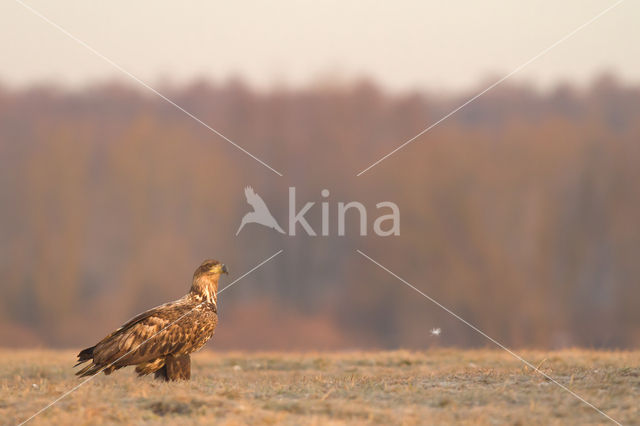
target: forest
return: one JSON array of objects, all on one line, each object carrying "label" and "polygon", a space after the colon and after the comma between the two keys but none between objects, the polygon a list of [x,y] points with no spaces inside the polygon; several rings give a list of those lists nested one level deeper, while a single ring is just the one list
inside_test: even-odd
[{"label": "forest", "polygon": [[[209,348],[231,350],[417,349],[441,346],[485,347],[486,339],[356,252],[360,250],[503,344],[519,348],[637,348],[640,343],[640,88],[621,84],[613,75],[601,75],[584,89],[565,83],[544,91],[521,83],[498,86],[359,177],[361,171],[477,93],[390,92],[368,79],[345,84],[325,82],[300,89],[255,90],[236,78],[225,82],[197,81],[185,86],[159,88],[163,94],[284,175],[274,173],[157,96],[121,82],[108,82],[75,90],[43,85],[19,89],[0,87],[0,346],[68,348],[91,344],[138,312],[186,294],[194,268],[205,258],[221,259],[232,272],[220,285],[227,284],[282,248],[283,253],[220,294],[220,324]],[[295,187],[297,203],[316,202],[306,217],[315,230],[321,229],[321,201],[329,202],[330,235],[284,234],[250,223],[236,236],[243,215],[249,211],[244,187],[252,186],[282,225],[288,223],[290,187]],[[379,236],[372,232],[377,202],[395,202],[400,212],[399,235]],[[367,236],[361,234],[357,215],[347,214],[344,236],[335,232],[338,202],[362,202],[370,214]]]}]

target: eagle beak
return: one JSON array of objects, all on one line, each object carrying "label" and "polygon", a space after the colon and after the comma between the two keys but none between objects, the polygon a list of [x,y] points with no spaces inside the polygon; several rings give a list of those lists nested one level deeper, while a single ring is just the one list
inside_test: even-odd
[{"label": "eagle beak", "polygon": [[228,275],[228,271],[226,265],[224,264],[222,264],[221,272]]}]

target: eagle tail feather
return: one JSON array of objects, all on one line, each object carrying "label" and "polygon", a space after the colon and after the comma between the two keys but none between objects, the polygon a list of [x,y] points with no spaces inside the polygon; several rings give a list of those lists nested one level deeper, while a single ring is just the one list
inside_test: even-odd
[{"label": "eagle tail feather", "polygon": [[76,363],[74,367],[76,367],[81,364],[88,361],[93,359],[94,354],[93,353],[96,346],[92,346],[83,350],[78,354],[77,358],[77,365]]},{"label": "eagle tail feather", "polygon": [[95,374],[99,371],[100,367],[100,366],[95,364],[91,364],[87,366],[77,372],[76,373],[77,376],[81,377],[90,376]]},{"label": "eagle tail feather", "polygon": [[107,364],[105,369],[105,365],[97,364],[91,364],[86,366],[75,374],[80,377],[92,376],[103,371],[105,375],[109,375],[115,370],[116,370],[121,368],[125,366],[116,366]]}]

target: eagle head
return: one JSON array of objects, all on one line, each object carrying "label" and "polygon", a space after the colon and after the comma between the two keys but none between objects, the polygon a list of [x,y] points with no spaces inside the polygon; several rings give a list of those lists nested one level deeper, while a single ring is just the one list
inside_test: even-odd
[{"label": "eagle head", "polygon": [[211,260],[206,260],[198,267],[194,273],[193,280],[190,292],[199,298],[216,303],[218,286],[218,281],[221,274],[229,274],[226,267],[227,266],[218,261],[209,259]]},{"label": "eagle head", "polygon": [[228,271],[226,265],[216,260],[208,259],[203,262],[196,270],[194,273],[194,279],[201,277],[209,277],[218,276],[221,274],[228,274]]}]

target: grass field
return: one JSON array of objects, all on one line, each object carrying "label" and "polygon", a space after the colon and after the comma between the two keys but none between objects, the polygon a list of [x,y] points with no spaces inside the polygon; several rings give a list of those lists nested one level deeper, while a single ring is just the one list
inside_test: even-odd
[{"label": "grass field", "polygon": [[[355,423],[408,424],[608,424],[606,418],[504,352],[483,350],[469,351],[439,349],[425,352],[319,353],[298,354],[282,353],[251,354],[202,352],[193,357],[192,382],[162,383],[147,377],[139,379],[129,369],[96,377],[32,420],[29,424],[209,424],[332,424]],[[558,352],[523,352],[524,357],[623,424],[640,424],[640,352],[604,352],[569,350]],[[81,381],[73,375],[74,353],[59,351],[20,351],[0,350],[0,423],[18,424]]]}]

